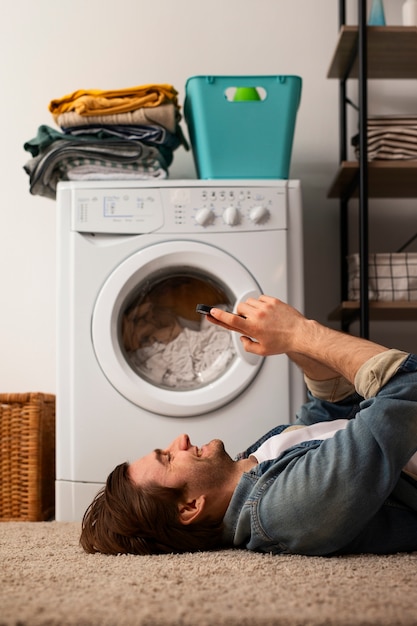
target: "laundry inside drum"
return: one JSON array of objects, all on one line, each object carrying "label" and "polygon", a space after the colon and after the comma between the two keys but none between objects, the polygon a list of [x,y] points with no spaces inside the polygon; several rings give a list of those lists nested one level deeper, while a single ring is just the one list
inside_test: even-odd
[{"label": "laundry inside drum", "polygon": [[206,317],[195,312],[196,304],[201,303],[229,310],[233,309],[235,299],[230,290],[216,279],[188,270],[177,268],[168,274],[165,269],[163,277],[157,275],[150,277],[136,288],[123,308],[120,319],[120,340],[123,352],[129,365],[140,377],[157,386],[180,391],[195,389],[206,385],[223,376],[236,356],[231,333],[207,321]]}]

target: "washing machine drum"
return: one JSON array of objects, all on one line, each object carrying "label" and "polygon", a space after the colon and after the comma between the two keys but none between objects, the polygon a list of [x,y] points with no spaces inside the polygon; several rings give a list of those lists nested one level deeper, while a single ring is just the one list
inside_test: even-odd
[{"label": "washing machine drum", "polygon": [[92,339],[95,353],[101,368],[109,383],[129,401],[149,411],[173,417],[203,414],[225,405],[238,395],[254,380],[263,362],[262,358],[244,351],[237,335],[212,324],[194,310],[199,302],[233,311],[239,302],[261,295],[260,288],[248,270],[233,257],[217,247],[198,242],[176,240],[150,245],[139,250],[116,267],[100,290],[92,315]]}]

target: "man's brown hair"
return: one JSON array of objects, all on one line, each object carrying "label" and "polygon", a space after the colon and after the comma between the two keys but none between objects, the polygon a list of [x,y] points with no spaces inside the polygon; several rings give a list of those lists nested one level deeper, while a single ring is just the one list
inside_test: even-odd
[{"label": "man's brown hair", "polygon": [[87,553],[122,554],[152,554],[175,553],[221,548],[222,520],[212,520],[208,519],[187,525],[182,524],[179,518],[178,504],[185,492],[185,485],[181,488],[166,488],[153,483],[142,486],[134,485],[128,474],[129,463],[121,463],[108,476],[105,486],[96,496],[84,514],[80,539],[80,544]]}]

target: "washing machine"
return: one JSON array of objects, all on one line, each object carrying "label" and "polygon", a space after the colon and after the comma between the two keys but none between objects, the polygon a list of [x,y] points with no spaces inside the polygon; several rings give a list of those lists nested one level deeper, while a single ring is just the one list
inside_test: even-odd
[{"label": "washing machine", "polygon": [[57,415],[56,520],[78,521],[112,469],[122,461],[132,461],[157,447],[163,448],[181,433],[188,433],[192,442],[200,446],[214,438],[222,438],[229,453],[234,456],[276,424],[290,422],[305,396],[301,373],[290,365],[286,356],[260,357],[243,351],[238,335],[210,324],[194,310],[199,303],[235,310],[239,302],[263,293],[275,296],[303,310],[302,207],[300,181],[232,181],[180,180],[131,182],[125,181],[59,182],[57,196],[58,223],[57,340]]}]

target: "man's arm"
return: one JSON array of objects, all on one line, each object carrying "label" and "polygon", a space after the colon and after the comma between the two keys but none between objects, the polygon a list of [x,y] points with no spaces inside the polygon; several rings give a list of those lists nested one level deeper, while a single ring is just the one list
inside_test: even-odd
[{"label": "man's arm", "polygon": [[309,379],[320,381],[326,381],[341,377],[339,373],[333,369],[323,364],[316,360],[299,353],[292,352],[288,352],[287,355],[291,361],[293,361],[303,372]]},{"label": "man's arm", "polygon": [[241,341],[246,351],[265,356],[285,353],[303,368],[308,377],[321,380],[341,375],[353,384],[358,370],[371,358],[389,349],[365,339],[342,333],[324,326],[313,320],[309,320],[292,307],[273,297],[263,295],[256,299],[251,298],[237,306],[237,311],[242,318],[216,308],[212,308],[208,320],[228,329],[242,334]]}]

